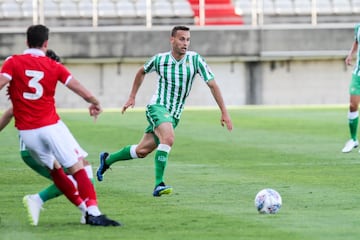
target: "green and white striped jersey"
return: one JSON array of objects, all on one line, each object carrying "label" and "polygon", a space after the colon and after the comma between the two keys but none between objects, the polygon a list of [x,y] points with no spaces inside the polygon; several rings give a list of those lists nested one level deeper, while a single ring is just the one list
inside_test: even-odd
[{"label": "green and white striped jersey", "polygon": [[[356,76],[360,76],[359,73],[360,75],[360,48],[358,47],[356,55],[356,65],[355,63],[353,74],[358,75]],[[360,24],[355,25],[354,40],[358,42],[359,44],[360,38]]]},{"label": "green and white striped jersey", "polygon": [[171,52],[160,53],[152,57],[149,61],[144,64],[145,73],[148,73],[156,71],[159,77],[158,76],[157,88],[155,93],[151,99],[149,104],[159,104],[164,106],[174,118],[179,119],[183,110],[186,99],[190,92],[196,74],[198,73],[202,79],[207,82],[215,78],[213,73],[203,58],[197,53],[193,51],[187,51],[184,57],[179,62],[172,56]]}]

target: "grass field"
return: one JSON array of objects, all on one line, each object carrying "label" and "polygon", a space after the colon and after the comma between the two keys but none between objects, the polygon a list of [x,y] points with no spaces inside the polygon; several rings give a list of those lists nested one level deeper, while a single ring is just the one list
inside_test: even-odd
[{"label": "grass field", "polygon": [[[153,154],[144,159],[116,163],[104,176],[104,181],[96,185],[101,210],[110,217],[122,222],[125,226],[118,228],[91,227],[79,224],[80,214],[63,196],[45,203],[38,227],[29,226],[25,210],[22,205],[22,198],[25,194],[34,193],[48,185],[49,181],[37,175],[25,165],[19,157],[17,133],[13,126],[8,126],[0,135],[1,166],[0,171],[0,240],[79,239],[142,239],[146,240],[237,239],[317,240],[326,239],[358,239],[360,235],[360,181],[360,156],[357,150],[347,154],[341,153],[341,149],[348,138],[347,110],[345,106],[329,107],[247,107],[230,110],[235,129],[230,133],[219,125],[219,112],[215,110],[186,110],[176,132],[176,139],[170,157],[166,174],[166,183],[174,187],[174,194],[158,198],[152,197],[153,181]],[[118,112],[105,111],[96,124],[85,113],[61,112],[62,117],[80,143],[89,153],[89,158],[95,171],[98,165],[98,153],[104,150],[112,152],[127,144],[136,143],[141,136],[146,123],[143,111],[130,111],[123,116]],[[259,190],[267,187],[275,188],[282,196],[284,204],[277,215],[259,215],[254,206],[254,197]]]}]

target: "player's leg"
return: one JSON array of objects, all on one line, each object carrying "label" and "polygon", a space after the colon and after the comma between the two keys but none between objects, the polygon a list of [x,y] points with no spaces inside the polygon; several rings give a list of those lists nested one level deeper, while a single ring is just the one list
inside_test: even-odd
[{"label": "player's leg", "polygon": [[[50,171],[51,178],[58,189],[76,206],[83,212],[86,212],[86,207],[77,190],[73,183],[67,176],[59,164],[55,160],[54,158],[50,160],[50,154],[49,157],[45,157],[50,161],[46,161],[47,166],[53,165],[53,167],[49,167],[49,173]],[[23,202],[29,213],[30,219],[31,224],[36,226],[38,223],[39,215],[42,205],[40,197],[38,196],[27,195],[23,198]],[[42,159],[34,153],[31,155],[34,156],[38,159]],[[28,149],[31,151],[31,148]]]},{"label": "player's leg", "polygon": [[[52,184],[47,187],[38,192],[39,193],[24,196],[23,202],[28,212],[29,217],[31,225],[37,225],[39,220],[40,212],[44,203],[63,194],[56,186],[55,184]],[[20,154],[24,162],[37,173],[50,180],[51,180],[51,177],[49,169],[41,165],[31,157],[30,153],[26,150],[21,150]],[[84,167],[90,181],[94,183],[92,168],[89,162],[83,159],[84,163]],[[83,214],[80,220],[81,223],[85,223],[85,214]],[[67,175],[74,183],[75,181],[71,175]]]},{"label": "player's leg", "polygon": [[[31,157],[30,153],[26,150],[22,150],[20,153],[23,160],[29,167],[42,176],[51,180],[51,177],[50,172],[48,168],[41,165]],[[63,193],[53,184],[48,187],[42,190],[38,193],[42,203],[46,201],[59,196]]]},{"label": "player's leg", "polygon": [[157,145],[154,140],[153,134],[145,133],[143,137],[139,143],[135,145],[129,145],[123,148],[118,151],[113,153],[109,153],[105,152],[100,153],[100,163],[99,167],[97,171],[97,177],[98,181],[103,181],[103,175],[110,166],[116,162],[121,161],[132,160],[130,159],[144,158],[155,149]]},{"label": "player's leg", "polygon": [[357,141],[357,133],[359,116],[358,107],[360,100],[360,95],[351,95],[350,98],[350,105],[348,114],[349,126],[350,134],[352,140]]},{"label": "player's leg", "polygon": [[348,121],[350,136],[350,140],[347,141],[342,151],[344,153],[350,152],[353,148],[356,148],[359,144],[357,137],[357,133],[359,116],[358,107],[360,100],[360,77],[354,75],[353,74],[352,79],[350,86],[350,102],[348,114]]},{"label": "player's leg", "polygon": [[[58,159],[62,166],[68,169],[68,173],[73,176],[77,183],[77,189],[81,199],[82,199],[86,206],[86,223],[91,225],[104,226],[120,226],[120,223],[107,218],[106,216],[102,214],[98,206],[97,198],[95,188],[89,179],[83,164],[83,161],[79,161],[78,159],[83,159],[88,155],[80,146],[64,123],[60,121],[49,129],[47,129],[46,134],[42,135],[42,136],[55,154],[56,159]],[[59,187],[62,184],[55,183],[59,189],[63,191],[66,196],[71,200],[71,199],[63,189]],[[52,174],[54,182],[55,182],[54,174]]]},{"label": "player's leg", "polygon": [[[38,193],[24,196],[23,201],[24,206],[27,210],[29,219],[30,220],[30,224],[36,226],[39,220],[40,212],[43,208],[42,207],[45,202],[59,196],[63,194],[53,183],[47,187],[43,189]],[[51,180],[50,172],[49,169],[41,165],[32,158],[30,154],[27,150],[22,150],[20,153],[23,160],[26,164],[36,172],[41,175]]]},{"label": "player's leg", "polygon": [[[31,157],[30,153],[26,150],[22,150],[21,152],[21,156],[24,162],[32,169],[40,175],[52,181],[50,172],[48,168],[43,166],[36,161],[35,160],[35,159]],[[48,187],[39,192],[41,199],[45,202],[48,200],[52,199],[59,196],[63,194],[63,193],[52,184]],[[90,181],[94,184],[94,180],[93,176],[92,167],[90,163],[86,160],[82,158],[84,168]],[[74,179],[71,175],[67,176],[76,184],[75,180]]]},{"label": "player's leg", "polygon": [[[33,157],[42,163],[50,169],[51,176],[55,184],[64,194],[68,199],[71,202],[83,212],[89,213],[92,215],[87,215],[86,223],[93,225],[110,226],[119,226],[120,224],[112,220],[101,214],[97,216],[96,215],[101,212],[98,210],[95,190],[83,167],[83,162],[78,160],[85,157],[86,153],[81,148],[76,141],[65,125],[61,121],[56,124],[35,130],[21,131],[19,132],[25,144]],[[70,174],[72,174],[77,183],[78,187],[76,188],[72,181],[67,177],[62,167],[68,168]],[[60,165],[55,159],[57,159],[62,163]]]},{"label": "player's leg", "polygon": [[155,187],[153,192],[153,196],[157,197],[166,194],[170,194],[172,191],[172,187],[165,185],[164,180],[164,175],[166,166],[168,161],[168,157],[175,138],[173,126],[171,122],[163,122],[155,129],[155,133],[159,140],[159,144],[156,151],[154,159],[155,169]]},{"label": "player's leg", "polygon": [[166,166],[168,161],[168,157],[175,138],[174,130],[178,123],[178,120],[174,119],[164,106],[160,105],[151,105],[147,107],[146,112],[147,119],[149,123],[153,130],[154,137],[157,144],[157,147],[154,159],[155,171],[155,187],[153,192],[153,196],[157,197],[166,194],[170,194],[172,191],[172,186],[167,186],[164,182],[164,175]]}]

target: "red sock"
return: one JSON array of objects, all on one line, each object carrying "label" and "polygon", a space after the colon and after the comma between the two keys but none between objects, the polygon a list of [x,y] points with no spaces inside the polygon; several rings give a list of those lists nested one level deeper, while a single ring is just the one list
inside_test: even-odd
[{"label": "red sock", "polygon": [[95,190],[93,185],[89,179],[89,178],[85,170],[84,169],[80,169],[82,170],[77,171],[73,176],[76,181],[77,181],[79,194],[80,194],[81,198],[84,199],[87,207],[92,206],[97,206],[97,199]]},{"label": "red sock", "polygon": [[52,169],[51,174],[53,181],[60,191],[62,191],[65,196],[76,206],[79,206],[83,201],[84,200],[80,197],[79,193],[74,185],[64,172],[62,168],[58,168],[60,169]]}]

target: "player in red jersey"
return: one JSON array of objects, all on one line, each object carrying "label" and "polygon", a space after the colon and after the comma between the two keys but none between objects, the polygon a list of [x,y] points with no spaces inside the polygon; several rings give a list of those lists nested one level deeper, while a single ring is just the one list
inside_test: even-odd
[{"label": "player in red jersey", "polygon": [[[49,29],[43,25],[32,25],[27,30],[26,34],[28,47],[23,54],[10,56],[6,59],[0,72],[0,90],[9,83],[9,97],[12,103],[15,126],[19,131],[20,136],[33,158],[40,162],[49,169],[52,179],[55,184],[73,204],[86,214],[86,224],[101,226],[119,226],[121,224],[104,216],[98,207],[95,189],[85,172],[82,159],[85,157],[86,153],[80,146],[67,127],[61,120],[55,108],[55,97],[56,86],[59,81],[90,104],[89,108],[90,116],[96,117],[101,113],[102,109],[97,98],[77,80],[71,74],[63,65],[45,56],[48,45]],[[65,167],[77,182],[77,188],[66,175],[62,167]]]},{"label": "player in red jersey", "polygon": [[[53,183],[48,186],[44,188],[40,191],[34,194],[29,194],[24,196],[23,201],[24,206],[27,210],[29,220],[31,225],[37,226],[39,222],[40,213],[43,209],[43,205],[48,201],[64,194],[53,184]],[[51,176],[48,168],[40,164],[32,157],[24,144],[21,138],[19,138],[20,155],[25,164],[27,164],[29,167],[40,175],[46,178],[51,180]],[[0,118],[0,132],[9,124],[13,116],[13,108],[9,107],[6,111],[4,111]],[[93,175],[92,167],[90,163],[84,159],[84,167],[87,174],[89,178],[92,183],[94,182]],[[58,62],[62,62],[60,58],[52,49],[47,49],[46,56]],[[80,223],[84,224],[86,223],[85,214],[81,213]],[[74,183],[75,181],[71,175],[67,175]]]}]

